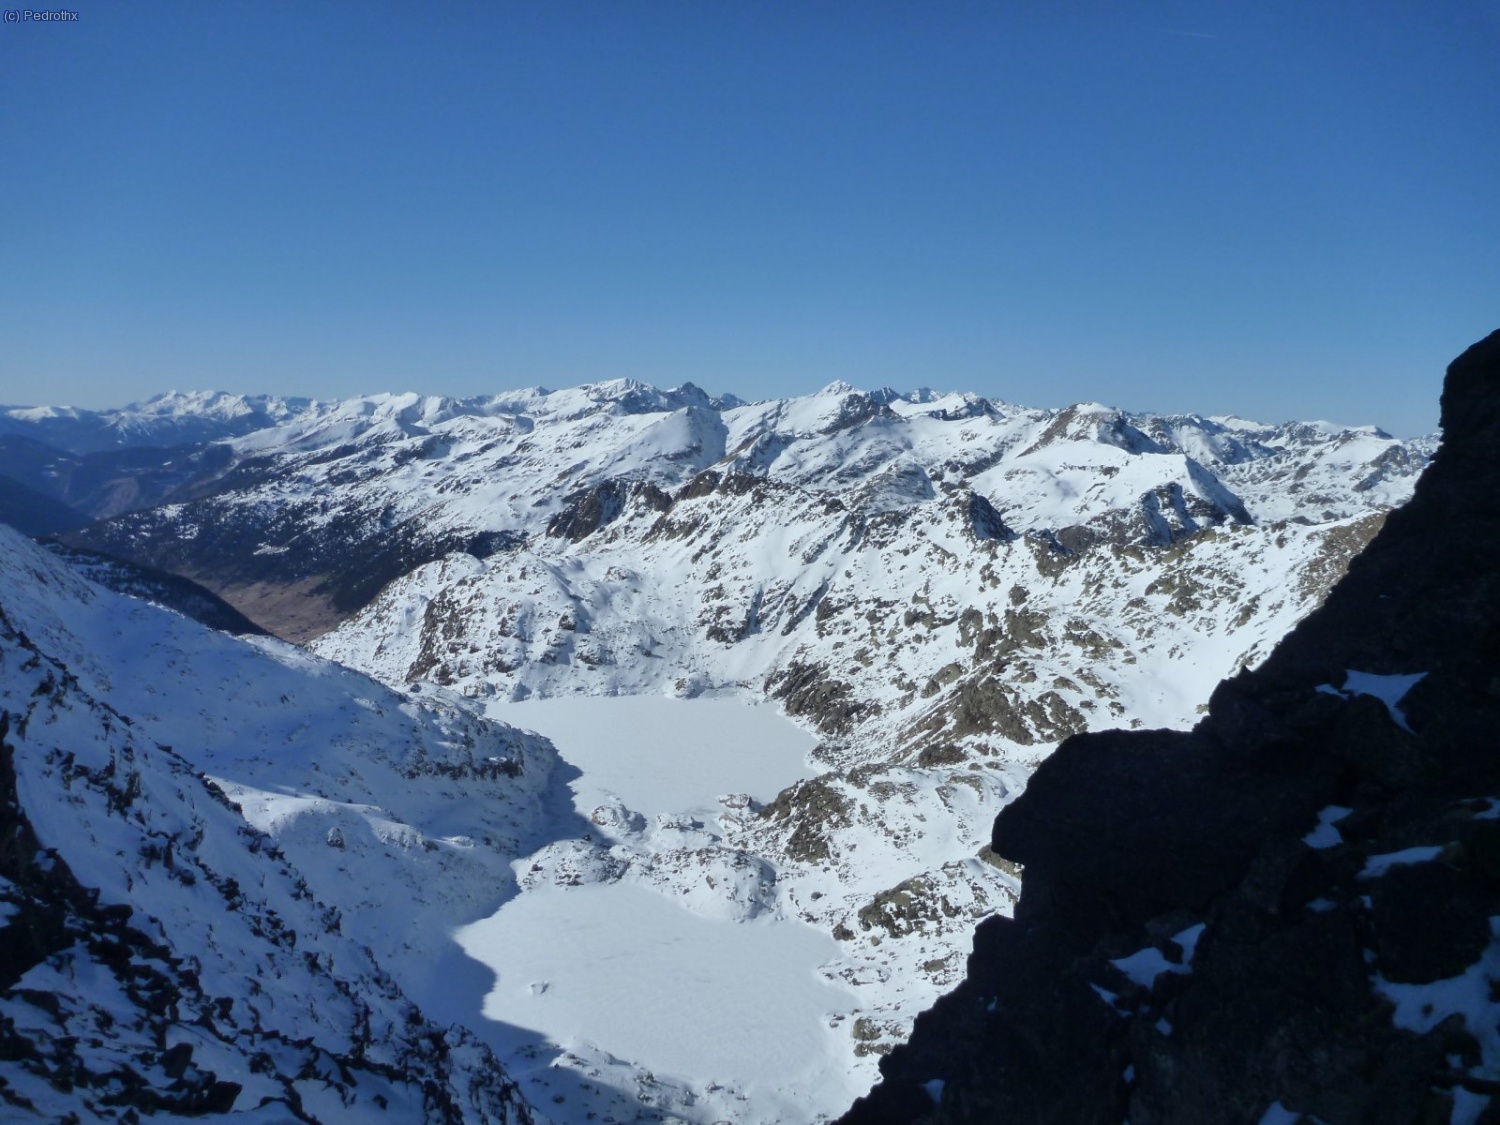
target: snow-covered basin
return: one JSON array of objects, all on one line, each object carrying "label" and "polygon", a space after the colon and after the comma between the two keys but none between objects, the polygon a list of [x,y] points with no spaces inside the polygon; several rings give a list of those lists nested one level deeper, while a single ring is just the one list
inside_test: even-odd
[{"label": "snow-covered basin", "polygon": [[584,773],[574,784],[575,806],[585,816],[611,793],[628,807],[647,816],[717,808],[719,795],[745,793],[765,801],[798,779],[815,775],[807,757],[818,740],[767,705],[730,698],[683,699],[642,695],[630,696],[569,697],[488,704],[486,714],[517,727],[533,730],[550,738],[563,758]]},{"label": "snow-covered basin", "polygon": [[[749,1096],[749,1115],[838,1113],[863,1089],[842,1081],[847,1034],[830,1025],[830,1016],[852,1010],[856,998],[820,977],[817,968],[840,955],[835,941],[797,919],[770,914],[737,922],[692,912],[658,888],[628,882],[539,887],[508,901],[496,914],[458,931],[459,946],[496,975],[482,1005],[484,1019],[535,1031],[561,1048],[597,1048],[699,1091],[723,1084]],[[807,756],[817,740],[768,707],[735,700],[637,696],[566,698],[490,705],[492,717],[544,734],[583,775],[572,783],[575,809],[584,816],[613,795],[652,825],[658,814],[717,813],[721,794],[744,793],[765,801],[798,778],[814,775]]]},{"label": "snow-covered basin", "polygon": [[561,1047],[594,1046],[696,1089],[717,1082],[781,1102],[828,1101],[809,1112],[838,1112],[863,1090],[843,1088],[837,1077],[845,1067],[838,1050],[843,1039],[828,1023],[830,1015],[853,1007],[853,997],[816,976],[816,967],[837,955],[835,942],[799,921],[760,919],[738,923],[691,914],[647,887],[620,883],[521,895],[488,920],[469,927],[459,938],[469,955],[487,963],[499,977],[481,1009],[489,1019],[536,1030]]}]

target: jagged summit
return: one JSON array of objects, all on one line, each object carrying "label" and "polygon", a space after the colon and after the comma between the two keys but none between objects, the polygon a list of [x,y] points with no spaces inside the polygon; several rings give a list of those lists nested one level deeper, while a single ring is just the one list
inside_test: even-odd
[{"label": "jagged summit", "polygon": [[843,1119],[851,1125],[893,1122],[1397,1122],[1489,1120],[1500,1071],[1496,984],[1500,765],[1492,734],[1500,722],[1500,589],[1494,567],[1500,548],[1500,331],[1469,348],[1450,366],[1443,394],[1443,444],[1408,504],[1396,512],[1320,608],[1300,623],[1259,668],[1224,681],[1193,732],[1104,732],[1071,738],[1037,770],[1025,794],[996,819],[993,852],[1025,867],[1024,891],[1012,919],[992,918],[978,928],[964,983],[918,1020],[912,1040],[882,1062],[883,1082]]}]

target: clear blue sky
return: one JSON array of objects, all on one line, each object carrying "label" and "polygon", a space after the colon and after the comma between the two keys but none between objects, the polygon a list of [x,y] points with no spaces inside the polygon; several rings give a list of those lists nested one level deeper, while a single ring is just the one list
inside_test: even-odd
[{"label": "clear blue sky", "polygon": [[962,388],[1041,407],[1091,398],[1128,408],[1372,422],[1404,435],[1433,429],[1442,366],[1500,321],[1500,9],[1497,1],[981,4],[726,0],[458,3],[227,3],[70,0],[77,22],[0,25],[0,401],[115,405],[173,387],[339,396],[401,388],[462,395],[626,376],[757,397],[805,392],[839,377],[860,386]]}]

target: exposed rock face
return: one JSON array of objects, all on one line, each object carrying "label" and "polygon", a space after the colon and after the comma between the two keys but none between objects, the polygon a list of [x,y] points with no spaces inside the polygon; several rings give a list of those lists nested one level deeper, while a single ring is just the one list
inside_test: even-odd
[{"label": "exposed rock face", "polygon": [[883,1082],[844,1117],[850,1125],[897,1122],[1342,1122],[1491,1121],[1500,1084],[1499,948],[1491,926],[1500,899],[1500,568],[1500,332],[1472,347],[1450,366],[1443,398],[1444,443],[1408,506],[1394,512],[1321,609],[1301,622],[1260,669],[1223,682],[1193,732],[1085,733],[1064,743],[995,822],[993,851],[1025,867],[1024,890],[1013,919],[990,918],[977,929],[966,981],[918,1020],[912,1040],[882,1061]]},{"label": "exposed rock face", "polygon": [[633,496],[639,495],[644,503],[656,511],[668,511],[672,504],[672,499],[652,484],[612,479],[598,485],[570,493],[565,500],[566,506],[549,520],[546,533],[549,537],[564,537],[576,543],[614,520]]}]

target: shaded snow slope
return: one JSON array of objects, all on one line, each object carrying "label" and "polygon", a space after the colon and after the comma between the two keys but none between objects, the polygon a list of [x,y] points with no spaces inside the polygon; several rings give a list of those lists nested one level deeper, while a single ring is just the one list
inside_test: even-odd
[{"label": "shaded snow slope", "polygon": [[553,759],[547,745],[452,707],[421,708],[358,675],[273,641],[253,646],[89,584],[49,553],[0,527],[0,683],[9,847],[0,895],[4,899],[0,1092],[7,1120],[130,1119],[130,1111],[264,1110],[254,1120],[513,1122],[530,1120],[517,1091],[471,1033],[430,1024],[388,970],[446,940],[442,928],[478,915],[504,893],[508,858],[535,829],[537,796]]}]

